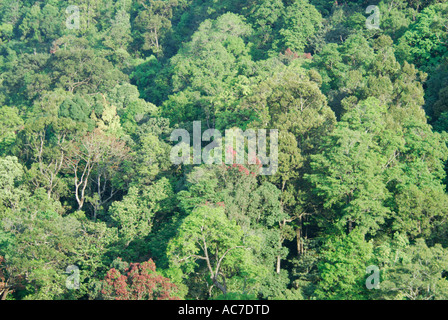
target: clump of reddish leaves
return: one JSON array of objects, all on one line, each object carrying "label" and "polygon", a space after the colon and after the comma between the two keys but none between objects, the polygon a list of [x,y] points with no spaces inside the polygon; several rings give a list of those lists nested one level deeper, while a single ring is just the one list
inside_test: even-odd
[{"label": "clump of reddish leaves", "polygon": [[252,171],[244,166],[245,165],[235,163],[236,162],[236,158],[237,152],[231,147],[227,147],[227,152],[232,155],[234,164],[230,165],[227,166],[227,170],[231,169],[237,169],[242,175],[249,176],[249,175],[256,176],[258,171],[261,167],[262,166],[261,162],[259,158],[255,156],[251,161],[255,161],[255,165],[251,165],[248,167],[252,167],[253,171]]},{"label": "clump of reddish leaves", "polygon": [[180,300],[175,295],[177,291],[177,287],[168,279],[157,273],[155,264],[150,258],[149,261],[141,263],[131,263],[128,268],[124,269],[124,274],[114,268],[109,270],[103,282],[103,288],[101,292],[105,299],[116,300]]}]

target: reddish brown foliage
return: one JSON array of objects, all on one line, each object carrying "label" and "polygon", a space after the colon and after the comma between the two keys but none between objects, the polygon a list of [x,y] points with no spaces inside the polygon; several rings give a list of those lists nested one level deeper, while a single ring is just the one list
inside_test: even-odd
[{"label": "reddish brown foliage", "polygon": [[4,287],[6,286],[6,280],[3,272],[2,271],[1,267],[2,267],[4,260],[4,259],[1,255],[0,258],[0,292],[2,292]]},{"label": "reddish brown foliage", "polygon": [[[230,166],[231,165],[227,166],[227,170],[232,168],[237,169],[243,175],[247,176],[251,175],[256,176],[258,171],[262,166],[261,162],[258,157],[254,156],[256,157],[251,159],[251,162],[255,162],[257,164],[249,166],[251,167],[253,166],[255,170],[253,172],[251,171],[243,165],[241,164],[234,163]],[[227,152],[233,156],[233,162],[235,162],[237,152],[231,147],[227,147]]]},{"label": "reddish brown foliage", "polygon": [[1,256],[0,257],[0,300],[5,300],[9,292],[13,292],[9,284],[9,279],[6,278],[5,269],[5,258]]},{"label": "reddish brown foliage", "polygon": [[298,54],[295,52],[294,52],[289,48],[287,48],[284,54],[287,57],[292,59],[296,59],[298,58]]},{"label": "reddish brown foliage", "polygon": [[305,53],[299,56],[296,52],[294,52],[289,48],[287,48],[282,56],[282,53],[281,56],[286,57],[289,61],[294,60],[300,57],[300,58],[307,59],[313,59],[313,57],[311,53]]},{"label": "reddish brown foliage", "polygon": [[305,59],[313,59],[312,55],[310,54],[312,53],[304,53],[302,57]]},{"label": "reddish brown foliage", "polygon": [[129,268],[125,268],[125,274],[121,274],[121,272],[113,268],[109,270],[103,282],[103,288],[101,292],[105,299],[126,300],[178,300],[179,298],[175,296],[177,288],[169,279],[162,276],[156,272],[156,267],[151,258],[149,261],[141,263],[131,263]]}]

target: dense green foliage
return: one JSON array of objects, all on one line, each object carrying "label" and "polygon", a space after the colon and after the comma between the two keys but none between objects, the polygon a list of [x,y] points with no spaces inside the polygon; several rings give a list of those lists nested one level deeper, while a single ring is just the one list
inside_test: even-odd
[{"label": "dense green foliage", "polygon": [[[448,299],[448,168],[448,0],[335,1],[331,0],[235,0],[213,1],[185,0],[1,0],[0,9],[0,299]],[[258,165],[172,164],[170,133],[175,129],[193,130],[193,121],[200,121],[203,129],[279,129],[278,170],[274,175],[257,175]],[[380,13],[380,29],[366,28],[367,5],[377,5]],[[368,288],[369,265],[379,269],[379,287]],[[79,28],[68,27],[77,19],[75,11],[66,10],[71,4],[79,8]],[[79,287],[66,285],[73,275],[79,275]],[[70,275],[73,266],[79,273]]]}]

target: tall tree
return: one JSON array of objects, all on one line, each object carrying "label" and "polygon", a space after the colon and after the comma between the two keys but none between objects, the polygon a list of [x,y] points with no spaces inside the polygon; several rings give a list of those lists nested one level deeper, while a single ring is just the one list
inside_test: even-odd
[{"label": "tall tree", "polygon": [[[168,249],[172,267],[182,268],[184,273],[187,275],[195,271],[201,266],[205,268],[213,287],[217,288],[225,295],[228,291],[227,283],[233,276],[240,279],[240,285],[243,286],[243,279],[249,277],[249,282],[251,277],[255,277],[255,271],[251,264],[254,257],[251,255],[252,245],[256,245],[256,242],[245,239],[241,228],[233,221],[229,220],[225,214],[223,208],[210,206],[201,206],[194,210],[189,216],[185,218],[175,238],[171,240]],[[211,293],[211,286],[208,291]],[[207,278],[202,280],[207,282]]]},{"label": "tall tree", "polygon": [[96,189],[94,193],[96,197],[94,205],[94,217],[96,220],[96,215],[99,207],[112,198],[117,191],[111,180],[124,160],[128,157],[128,149],[123,141],[121,141],[111,136],[106,135],[97,128],[92,132],[87,134],[78,141],[73,141],[67,148],[65,152],[64,166],[73,173],[74,177],[75,196],[78,206],[78,210],[82,210],[87,196],[86,191],[88,191],[87,187],[92,183],[92,178]]},{"label": "tall tree", "polygon": [[124,268],[124,274],[114,268],[110,269],[106,275],[102,285],[101,293],[104,299],[125,300],[175,300],[180,299],[176,296],[177,290],[175,285],[156,271],[155,263],[151,259],[142,263],[131,263],[128,267]]}]

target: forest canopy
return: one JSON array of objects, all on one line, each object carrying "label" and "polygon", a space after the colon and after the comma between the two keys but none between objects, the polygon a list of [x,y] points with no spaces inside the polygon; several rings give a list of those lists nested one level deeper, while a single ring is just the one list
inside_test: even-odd
[{"label": "forest canopy", "polygon": [[[269,300],[448,299],[448,132],[448,0],[335,1],[331,0],[40,0],[1,0],[0,5],[0,300],[184,300],[250,299]],[[237,160],[240,152],[250,152],[250,136],[265,132],[268,158],[257,154],[243,163],[223,163],[223,159]],[[229,129],[238,129],[247,135],[240,149],[227,146]],[[177,151],[188,152],[188,162],[173,163],[172,158]],[[173,133],[185,133],[191,141],[173,140]],[[204,159],[213,154],[213,162],[197,162],[198,153]],[[269,158],[272,171],[261,171]],[[202,139],[196,143],[198,128]]]}]

